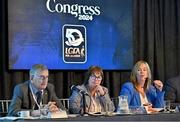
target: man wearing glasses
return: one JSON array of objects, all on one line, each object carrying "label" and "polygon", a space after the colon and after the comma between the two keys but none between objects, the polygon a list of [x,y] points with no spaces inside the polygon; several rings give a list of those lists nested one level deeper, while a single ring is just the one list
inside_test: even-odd
[{"label": "man wearing glasses", "polygon": [[70,97],[70,111],[71,113],[80,114],[85,113],[89,113],[93,112],[94,113],[99,112],[114,111],[114,105],[112,102],[108,93],[108,89],[101,85],[103,81],[103,72],[101,68],[97,66],[91,66],[89,69],[85,78],[85,82],[81,85],[77,86],[76,89],[72,89],[72,93]]},{"label": "man wearing glasses", "polygon": [[58,111],[59,109],[66,110],[58,99],[54,90],[54,86],[52,84],[48,83],[48,79],[49,73],[48,68],[44,65],[40,64],[36,64],[34,65],[33,65],[29,72],[30,76],[30,80],[20,84],[19,83],[16,87],[15,85],[12,101],[9,107],[9,111],[8,115],[11,116],[18,116],[19,112],[23,110],[27,110],[31,111],[31,115],[34,116],[38,116],[40,113],[40,109],[42,105],[46,104],[48,107],[49,111],[54,112],[54,111]]}]

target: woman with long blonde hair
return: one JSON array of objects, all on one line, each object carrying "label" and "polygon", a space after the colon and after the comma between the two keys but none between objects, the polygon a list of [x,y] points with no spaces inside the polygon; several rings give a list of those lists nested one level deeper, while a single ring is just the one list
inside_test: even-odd
[{"label": "woman with long blonde hair", "polygon": [[152,78],[150,68],[147,62],[140,60],[134,66],[132,70],[130,78],[130,82],[126,82],[122,87],[119,95],[124,95],[128,96],[128,103],[130,107],[133,106],[144,106],[148,105],[149,108],[160,108],[164,106],[164,97],[163,84],[160,80],[154,80],[152,83]]}]

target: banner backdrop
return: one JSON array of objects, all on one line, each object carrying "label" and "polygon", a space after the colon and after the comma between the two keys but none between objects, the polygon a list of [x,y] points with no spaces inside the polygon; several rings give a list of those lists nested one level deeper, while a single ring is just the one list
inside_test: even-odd
[{"label": "banner backdrop", "polygon": [[75,70],[86,69],[92,65],[99,65],[105,70],[124,70],[132,68],[133,59],[132,50],[133,46],[132,37],[132,0],[8,0],[8,31],[9,61],[9,69],[29,69],[34,63],[42,63],[48,66],[49,69],[62,70],[68,70],[70,69]]}]

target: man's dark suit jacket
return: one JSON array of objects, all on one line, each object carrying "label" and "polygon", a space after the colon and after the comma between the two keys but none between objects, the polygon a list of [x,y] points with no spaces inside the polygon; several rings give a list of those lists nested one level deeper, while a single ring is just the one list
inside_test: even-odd
[{"label": "man's dark suit jacket", "polygon": [[171,101],[171,105],[173,109],[174,108],[178,105],[180,105],[180,74],[179,76],[172,78],[166,81],[165,86],[164,84],[165,96],[165,100],[169,100]]},{"label": "man's dark suit jacket", "polygon": [[[14,91],[12,101],[9,107],[9,110],[8,115],[11,116],[17,116],[17,112],[23,109],[26,109],[33,110],[36,104],[33,98],[33,96],[29,87],[29,85],[30,81],[27,81],[21,84],[18,84],[14,89]],[[44,90],[42,103],[45,104],[46,104],[50,101],[55,101],[58,107],[62,109],[62,110],[66,110],[65,109],[57,97],[55,92],[54,90],[54,86],[52,84],[48,83],[48,84],[45,90]]]}]

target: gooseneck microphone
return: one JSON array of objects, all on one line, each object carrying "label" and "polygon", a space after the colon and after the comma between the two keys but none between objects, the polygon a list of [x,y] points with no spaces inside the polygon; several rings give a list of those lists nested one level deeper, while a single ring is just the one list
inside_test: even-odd
[{"label": "gooseneck microphone", "polygon": [[78,88],[76,87],[78,86],[72,85],[71,88],[72,92],[74,90],[80,93],[85,95],[89,95],[87,92]]}]

